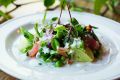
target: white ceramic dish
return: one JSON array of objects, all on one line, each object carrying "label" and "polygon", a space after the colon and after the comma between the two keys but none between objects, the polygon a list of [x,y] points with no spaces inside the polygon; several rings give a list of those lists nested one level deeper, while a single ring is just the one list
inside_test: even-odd
[{"label": "white ceramic dish", "polygon": [[[120,71],[119,67],[120,63],[120,42],[119,44],[120,38],[120,31],[119,33],[120,28],[120,24],[116,22],[102,17],[87,13],[82,13],[72,12],[72,16],[78,19],[79,22],[83,24],[88,25],[90,24],[99,28],[98,31],[101,34],[109,40],[106,40],[106,43],[108,43],[110,48],[110,53],[112,54],[110,60],[111,58],[111,61],[107,63],[107,66],[101,63],[103,68],[101,68],[98,70],[94,70],[95,67],[91,67],[87,66],[92,70],[92,72],[80,68],[79,66],[77,70],[71,69],[72,70],[67,70],[71,68],[57,69],[44,69],[46,70],[45,72],[43,68],[40,67],[40,70],[37,70],[37,68],[31,68],[20,63],[18,58],[16,58],[14,50],[14,44],[16,40],[19,36],[19,34],[17,34],[17,30],[20,26],[27,25],[26,27],[29,29],[30,27],[31,29],[31,24],[33,24],[36,22],[42,23],[41,22],[43,15],[44,14],[38,13],[40,14],[36,14],[25,16],[15,19],[10,20],[1,25],[0,32],[0,69],[1,69],[11,75],[16,77],[20,79],[29,80],[101,80],[112,79],[116,78],[120,76]],[[47,19],[51,19],[50,18],[55,16],[59,16],[59,12],[57,11],[53,11],[55,12],[49,12],[47,16]],[[69,19],[69,17],[68,12],[64,11],[62,17],[63,15],[62,20],[64,22]],[[72,68],[74,68],[73,66]]]}]

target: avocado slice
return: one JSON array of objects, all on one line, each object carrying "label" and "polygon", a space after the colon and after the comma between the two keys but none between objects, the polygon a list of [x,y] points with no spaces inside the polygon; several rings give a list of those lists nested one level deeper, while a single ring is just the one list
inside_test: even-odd
[{"label": "avocado slice", "polygon": [[91,50],[92,49],[87,48],[85,49],[77,49],[73,50],[75,51],[74,57],[73,57],[75,61],[80,62],[92,62],[94,60],[94,56]]}]

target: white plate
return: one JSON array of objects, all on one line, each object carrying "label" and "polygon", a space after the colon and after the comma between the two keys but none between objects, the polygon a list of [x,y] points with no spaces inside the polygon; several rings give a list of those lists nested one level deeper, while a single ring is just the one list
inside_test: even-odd
[{"label": "white plate", "polygon": [[[24,66],[23,65],[19,63],[18,58],[17,60],[14,54],[13,55],[14,51],[12,49],[14,42],[19,36],[19,34],[17,34],[17,29],[21,26],[28,24],[32,24],[36,22],[37,22],[41,23],[42,17],[43,19],[43,14],[39,13],[40,14],[36,14],[25,16],[18,18],[10,20],[2,24],[0,30],[0,69],[1,69],[11,75],[16,77],[20,79],[29,80],[96,80],[113,79],[120,76],[120,68],[119,70],[120,62],[120,45],[119,40],[120,42],[120,35],[119,37],[120,31],[120,24],[114,21],[95,15],[87,13],[82,13],[72,12],[72,16],[78,19],[79,22],[83,24],[88,25],[90,24],[99,28],[98,31],[99,32],[103,34],[103,37],[109,38],[108,43],[112,44],[109,46],[114,49],[112,49],[111,48],[111,54],[115,54],[114,58],[112,58],[112,61],[107,64],[109,66],[105,66],[103,65],[104,68],[102,68],[96,71],[92,72],[82,71],[81,69],[77,71],[67,72],[66,70],[61,72],[59,72],[55,71],[51,73],[47,71],[46,72],[34,70],[34,69]],[[53,12],[49,12],[47,15],[47,19],[51,19],[50,18],[55,16],[59,16],[59,12],[57,11]],[[62,21],[64,22],[69,19],[69,17],[68,12],[64,11],[62,16]],[[91,66],[89,69],[94,70]],[[26,27],[29,29],[29,26]],[[112,50],[116,50],[114,51],[112,51]],[[59,69],[58,69],[59,71],[61,70]],[[114,56],[110,56],[112,57]]]}]

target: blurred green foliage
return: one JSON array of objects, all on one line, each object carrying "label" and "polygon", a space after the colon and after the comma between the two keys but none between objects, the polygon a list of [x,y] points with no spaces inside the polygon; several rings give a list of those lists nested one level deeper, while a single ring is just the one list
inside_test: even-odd
[{"label": "blurred green foliage", "polygon": [[[88,8],[87,9],[83,6],[79,5],[80,6],[76,5],[75,1],[77,0],[59,0],[60,2],[59,6],[63,8],[64,10],[67,4],[71,5],[70,6],[70,9],[74,11],[80,11],[78,12],[85,11],[90,11],[90,10],[96,14],[100,15],[101,14],[106,14],[107,11],[110,11],[116,14],[120,14],[120,0],[84,0],[84,1],[93,3],[94,6],[92,10]],[[43,0],[45,6],[48,10],[57,0]],[[14,3],[15,0],[0,0],[0,5],[6,7],[12,3]],[[7,20],[11,18],[9,14],[9,12],[4,12],[0,10],[0,17],[3,17],[4,20]],[[106,10],[102,10],[102,13],[101,10],[103,7],[106,7]]]},{"label": "blurred green foliage", "polygon": [[[4,12],[1,10],[0,11],[0,17],[2,17],[2,21],[0,21],[0,23],[10,19],[12,18],[8,13]],[[8,5],[14,2],[16,0],[0,0],[0,4],[1,6],[8,7]]]},{"label": "blurred green foliage", "polygon": [[6,7],[10,4],[14,2],[16,0],[0,0],[0,5],[2,5]]},{"label": "blurred green foliage", "polygon": [[[86,0],[84,1],[93,2],[94,6],[93,11],[95,14],[101,14],[101,8],[102,10],[103,6],[106,6],[108,10],[109,10],[115,13],[120,13],[120,10],[118,10],[117,11],[116,6],[120,5],[120,0]],[[69,3],[71,7],[71,10],[78,11],[85,11],[85,8],[84,7],[76,6],[75,2],[74,1],[76,0],[59,0],[60,2],[60,6],[62,3],[64,8],[66,5],[66,3]],[[46,0],[44,0],[44,5],[45,4],[51,6],[55,3],[55,0],[53,4],[53,1],[51,0],[47,0],[47,3],[46,1],[45,3]],[[49,3],[51,3],[52,1],[52,4]],[[103,12],[104,12],[104,11],[103,10]]]},{"label": "blurred green foliage", "polygon": [[108,0],[95,0],[94,3],[94,13],[96,14],[100,14],[100,11],[103,5],[105,5]]}]

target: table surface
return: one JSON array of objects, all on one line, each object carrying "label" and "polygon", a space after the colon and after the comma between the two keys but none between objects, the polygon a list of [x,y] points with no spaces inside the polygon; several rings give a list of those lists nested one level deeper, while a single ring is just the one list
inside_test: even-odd
[{"label": "table surface", "polygon": [[17,79],[1,71],[0,72],[0,80],[17,80]]}]

